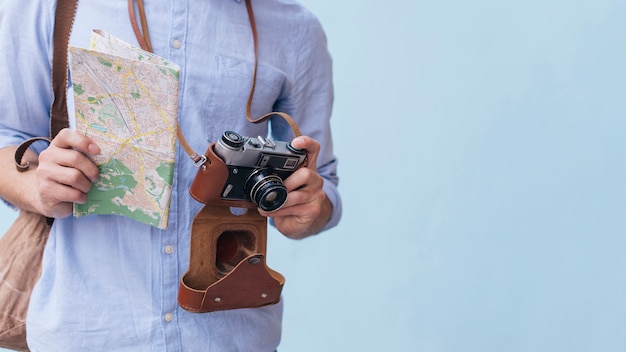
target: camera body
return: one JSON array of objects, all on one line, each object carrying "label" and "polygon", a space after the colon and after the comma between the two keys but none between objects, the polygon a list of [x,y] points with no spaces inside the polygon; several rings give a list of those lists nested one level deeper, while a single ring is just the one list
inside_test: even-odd
[{"label": "camera body", "polygon": [[260,137],[246,137],[231,131],[226,131],[215,145],[215,154],[221,158],[228,168],[228,176],[221,193],[221,198],[225,200],[242,200],[251,201],[264,211],[276,211],[285,203],[287,196],[287,191],[283,184],[283,180],[289,176],[306,162],[306,150],[293,147],[290,142],[274,141],[268,138]]}]

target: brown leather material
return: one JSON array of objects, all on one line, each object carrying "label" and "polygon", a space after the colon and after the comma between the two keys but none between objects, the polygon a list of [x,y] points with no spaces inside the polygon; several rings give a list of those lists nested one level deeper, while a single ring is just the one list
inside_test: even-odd
[{"label": "brown leather material", "polygon": [[54,100],[51,107],[50,134],[52,138],[57,135],[60,130],[69,126],[68,115],[68,111],[66,99],[67,95],[68,73],[69,66],[68,59],[68,47],[73,24],[78,5],[78,0],[59,0],[57,3],[57,8],[55,16],[53,53],[52,68],[52,86],[54,94]]},{"label": "brown leather material", "polygon": [[198,171],[189,191],[192,197],[203,204],[218,205],[226,207],[253,208],[257,207],[253,202],[242,200],[228,200],[222,199],[221,194],[226,183],[229,171],[228,168],[221,158],[215,154],[214,150],[215,142],[208,147],[206,154],[207,160]]},{"label": "brown leather material", "polygon": [[278,303],[285,280],[282,275],[268,267],[265,260],[267,237],[267,219],[259,214],[256,209],[248,209],[243,215],[233,215],[228,207],[207,205],[196,215],[192,226],[189,268],[180,281],[178,297],[179,305],[187,310],[200,313],[221,310],[258,307]]},{"label": "brown leather material", "polygon": [[19,172],[23,172],[29,169],[30,164],[28,161],[24,162],[23,157],[27,149],[35,142],[40,141],[44,141],[48,143],[51,141],[49,137],[35,137],[27,140],[21,143],[17,148],[14,154],[14,159],[16,168]]},{"label": "brown leather material", "polygon": [[[128,0],[128,6],[129,16],[132,28],[135,35],[141,48],[149,52],[153,51],[150,39],[144,7],[143,0]],[[139,12],[142,29],[140,31],[136,18],[134,2],[137,1],[137,5]]]}]

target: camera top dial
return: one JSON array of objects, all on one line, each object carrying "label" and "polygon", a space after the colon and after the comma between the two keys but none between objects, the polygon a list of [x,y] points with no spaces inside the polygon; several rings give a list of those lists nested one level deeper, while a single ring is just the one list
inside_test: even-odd
[{"label": "camera top dial", "polygon": [[245,141],[244,137],[239,134],[235,132],[229,131],[225,131],[227,132],[224,132],[221,138],[221,142],[223,142],[224,146],[228,147],[229,149],[238,150],[244,145]]}]

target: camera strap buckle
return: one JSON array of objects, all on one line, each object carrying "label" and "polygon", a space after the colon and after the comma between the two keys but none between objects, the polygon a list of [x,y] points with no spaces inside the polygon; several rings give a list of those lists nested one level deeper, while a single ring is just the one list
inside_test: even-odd
[{"label": "camera strap buckle", "polygon": [[199,155],[194,153],[191,157],[193,161],[193,166],[197,168],[199,168],[204,165],[207,161],[208,160],[207,156],[203,155]]}]

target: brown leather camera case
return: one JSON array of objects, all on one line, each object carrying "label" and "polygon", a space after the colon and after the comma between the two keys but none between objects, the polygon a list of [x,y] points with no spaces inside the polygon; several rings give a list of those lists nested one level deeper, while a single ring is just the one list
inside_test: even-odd
[{"label": "brown leather camera case", "polygon": [[[213,142],[207,152],[207,162],[202,165],[190,189],[191,196],[206,205],[196,216],[192,225],[189,268],[180,281],[178,300],[180,306],[187,310],[195,312],[208,312],[230,309],[258,307],[278,303],[285,280],[281,274],[268,267],[266,263],[267,225],[267,218],[259,214],[254,203],[245,201],[227,201],[221,199],[220,193],[227,179],[229,169],[213,151]],[[231,207],[246,208],[244,214],[234,215],[231,211]]]},{"label": "brown leather camera case", "polygon": [[202,203],[217,205],[228,207],[257,208],[253,202],[244,200],[225,200],[221,198],[221,193],[227,181],[229,171],[226,165],[219,156],[215,154],[214,150],[215,142],[210,144],[205,155],[207,159],[200,167],[192,184],[189,191],[192,197]]}]

